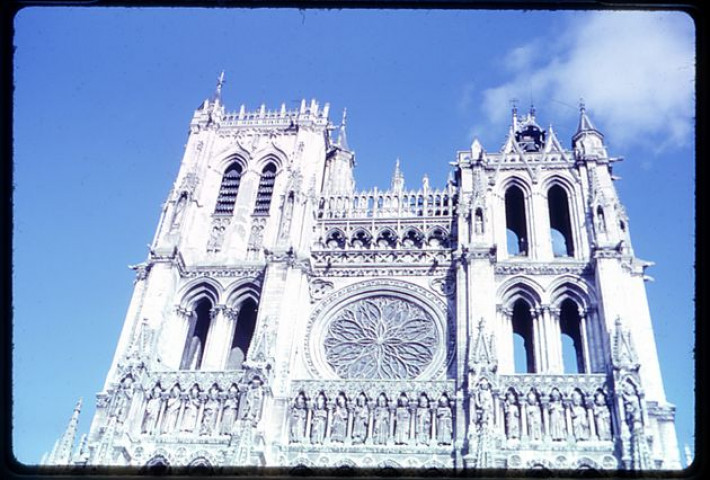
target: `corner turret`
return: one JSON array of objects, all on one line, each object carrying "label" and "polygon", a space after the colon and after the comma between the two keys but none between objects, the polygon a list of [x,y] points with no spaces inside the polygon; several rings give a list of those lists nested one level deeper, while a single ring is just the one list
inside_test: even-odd
[{"label": "corner turret", "polygon": [[603,141],[604,137],[602,133],[595,128],[587,114],[584,102],[580,102],[580,116],[577,130],[572,139],[572,148],[578,160],[585,160],[606,158],[607,154]]}]

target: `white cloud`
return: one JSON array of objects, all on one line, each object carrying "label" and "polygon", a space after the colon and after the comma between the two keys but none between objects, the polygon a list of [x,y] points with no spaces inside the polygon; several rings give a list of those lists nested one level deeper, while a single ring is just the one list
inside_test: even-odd
[{"label": "white cloud", "polygon": [[[576,105],[582,96],[594,121],[616,145],[652,144],[656,153],[672,147],[686,145],[692,142],[694,106],[694,87],[695,65],[693,25],[691,18],[679,13],[633,12],[598,12],[584,15],[571,21],[566,30],[545,41],[555,43],[553,52],[542,62],[530,63],[530,50],[524,45],[507,52],[512,77],[511,81],[483,91],[483,112],[488,120],[500,125],[509,114],[509,102],[512,97],[525,98],[532,87],[538,106],[545,105],[545,117],[569,123],[573,111],[568,105]],[[545,50],[537,48],[537,55],[545,55]],[[533,39],[534,44],[544,44],[540,39]]]}]

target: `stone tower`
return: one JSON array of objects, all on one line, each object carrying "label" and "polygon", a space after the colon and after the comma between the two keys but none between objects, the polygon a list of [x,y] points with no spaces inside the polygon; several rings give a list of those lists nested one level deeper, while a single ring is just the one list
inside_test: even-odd
[{"label": "stone tower", "polygon": [[87,437],[72,457],[78,411],[46,464],[221,468],[227,466],[417,468],[680,469],[673,408],[665,399],[644,285],[645,262],[634,257],[626,214],[613,185],[613,162],[582,104],[571,150],[564,149],[553,130],[539,127],[533,110],[521,117],[515,108],[503,149],[488,153],[476,139],[468,150],[457,152],[448,185],[432,189],[426,176],[417,188],[408,187],[398,158],[389,190],[356,191],[353,173],[355,155],[347,143],[345,113],[339,126],[329,122],[329,106],[303,100],[299,109],[226,112],[221,102],[221,77],[214,95],[195,112],[179,174],[164,206],[147,260],[136,266],[135,288],[115,354]]}]

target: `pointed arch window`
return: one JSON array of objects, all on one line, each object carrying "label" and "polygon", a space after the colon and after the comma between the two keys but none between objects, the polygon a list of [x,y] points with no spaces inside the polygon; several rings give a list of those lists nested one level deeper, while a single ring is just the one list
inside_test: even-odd
[{"label": "pointed arch window", "polygon": [[268,215],[274,187],[276,172],[276,166],[272,163],[268,163],[262,171],[260,179],[254,211],[254,215]]},{"label": "pointed arch window", "polygon": [[231,215],[233,212],[240,183],[242,172],[242,166],[235,162],[230,165],[225,171],[222,180],[215,210],[215,214],[227,215]]},{"label": "pointed arch window", "polygon": [[247,356],[254,332],[258,310],[257,304],[251,299],[247,299],[242,303],[237,316],[235,325],[226,369],[231,370],[240,369]]},{"label": "pointed arch window", "polygon": [[517,373],[535,373],[536,370],[534,356],[533,320],[530,311],[530,306],[523,300],[517,300],[514,305],[512,314],[513,346],[514,371]]},{"label": "pointed arch window", "polygon": [[554,185],[548,191],[548,203],[550,220],[551,238],[554,257],[574,256],[574,249],[571,226],[568,196],[564,188],[558,185]]},{"label": "pointed arch window", "polygon": [[198,370],[201,368],[207,336],[211,321],[211,316],[212,304],[208,299],[204,298],[196,303],[195,307],[190,319],[189,328],[181,362],[181,370]]},{"label": "pointed arch window", "polygon": [[524,195],[521,189],[514,185],[507,189],[505,196],[506,226],[507,230],[507,246],[509,255],[516,256],[527,256],[529,243],[528,241],[527,226]]},{"label": "pointed arch window", "polygon": [[583,349],[582,344],[581,320],[577,305],[573,300],[567,299],[561,304],[560,313],[560,327],[562,347],[562,363],[564,373],[585,373],[585,366]]}]

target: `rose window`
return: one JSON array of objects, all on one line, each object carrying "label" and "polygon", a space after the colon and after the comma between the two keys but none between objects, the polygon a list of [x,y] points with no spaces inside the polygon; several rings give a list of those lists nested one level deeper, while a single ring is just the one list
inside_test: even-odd
[{"label": "rose window", "polygon": [[404,379],[415,378],[432,362],[438,342],[438,334],[435,322],[431,315],[422,308],[408,301],[392,297],[380,296],[354,302],[339,310],[330,322],[324,340],[324,349],[326,360],[341,378]]}]

